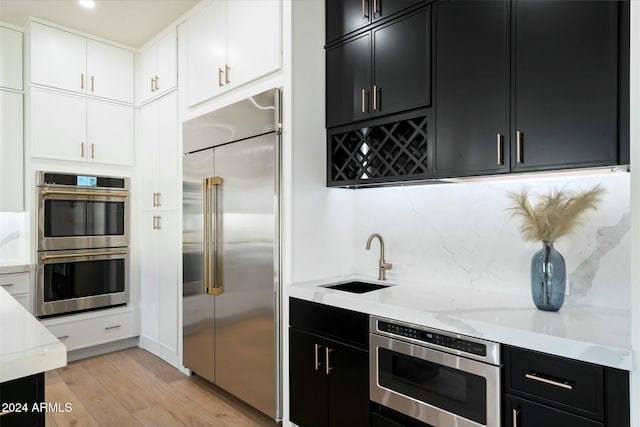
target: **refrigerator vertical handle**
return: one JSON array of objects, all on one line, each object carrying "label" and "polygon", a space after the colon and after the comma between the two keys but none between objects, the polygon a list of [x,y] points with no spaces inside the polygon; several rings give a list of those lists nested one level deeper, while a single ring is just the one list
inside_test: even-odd
[{"label": "refrigerator vertical handle", "polygon": [[208,177],[203,180],[204,245],[204,269],[203,274],[204,292],[213,295],[219,295],[223,293],[221,263],[221,217],[219,210],[220,191],[222,184],[222,179],[219,177]]}]

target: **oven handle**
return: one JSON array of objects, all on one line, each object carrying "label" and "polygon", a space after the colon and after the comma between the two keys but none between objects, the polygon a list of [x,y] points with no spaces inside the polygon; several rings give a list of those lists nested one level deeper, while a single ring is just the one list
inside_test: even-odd
[{"label": "oven handle", "polygon": [[43,196],[50,195],[64,195],[87,196],[103,196],[124,198],[128,197],[128,193],[122,192],[102,192],[80,191],[76,191],[54,190],[44,189],[40,192]]},{"label": "oven handle", "polygon": [[46,255],[42,255],[41,258],[44,261],[52,259],[70,258],[83,257],[87,257],[107,255],[123,255],[127,254],[127,250],[120,250],[116,251],[92,252],[73,253],[69,254],[70,253],[64,254]]},{"label": "oven handle", "polygon": [[221,231],[221,216],[219,212],[219,194],[223,181],[221,177],[206,177],[203,181],[204,231],[204,246],[203,257],[204,255],[203,272],[204,292],[211,295],[219,295],[223,293],[223,289],[221,267],[221,241],[220,237]]}]

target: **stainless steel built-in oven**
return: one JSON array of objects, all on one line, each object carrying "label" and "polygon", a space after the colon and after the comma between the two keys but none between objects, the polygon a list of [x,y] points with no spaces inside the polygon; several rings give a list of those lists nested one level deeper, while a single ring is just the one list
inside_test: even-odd
[{"label": "stainless steel built-in oven", "polygon": [[39,251],[48,250],[79,249],[109,247],[128,247],[128,215],[129,205],[128,178],[76,175],[46,172],[37,172],[38,196],[38,221],[37,234]]},{"label": "stainless steel built-in oven", "polygon": [[129,299],[129,252],[127,247],[122,248],[91,249],[38,252],[37,275],[38,288],[36,305],[38,317],[43,317],[123,304],[127,303]]},{"label": "stainless steel built-in oven", "polygon": [[493,427],[500,426],[500,344],[447,332],[388,319],[370,317],[370,396],[372,401],[435,427]]},{"label": "stainless steel built-in oven", "polygon": [[38,242],[36,300],[36,312],[39,317],[45,317],[124,304],[129,302],[129,240],[128,229],[129,207],[128,178],[66,174],[39,171],[37,175],[38,209],[37,232]]}]

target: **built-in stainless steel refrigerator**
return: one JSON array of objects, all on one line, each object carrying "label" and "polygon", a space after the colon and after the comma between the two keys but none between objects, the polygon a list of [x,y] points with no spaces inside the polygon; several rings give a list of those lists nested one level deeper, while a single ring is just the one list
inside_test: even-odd
[{"label": "built-in stainless steel refrigerator", "polygon": [[280,91],[273,89],[184,123],[183,134],[183,359],[185,367],[277,420],[281,419],[280,305],[279,188]]}]

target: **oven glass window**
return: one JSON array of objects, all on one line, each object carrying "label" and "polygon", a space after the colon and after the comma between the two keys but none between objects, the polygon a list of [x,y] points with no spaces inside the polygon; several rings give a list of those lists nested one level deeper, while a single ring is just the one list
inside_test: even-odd
[{"label": "oven glass window", "polygon": [[100,236],[124,235],[124,202],[105,202],[66,200],[45,200],[44,219],[44,237]]},{"label": "oven glass window", "polygon": [[125,274],[125,259],[116,259],[48,264],[44,265],[44,301],[46,302],[120,292],[124,292]]},{"label": "oven glass window", "polygon": [[391,351],[379,347],[379,384],[384,387],[479,423],[486,424],[486,381],[483,377]]}]

